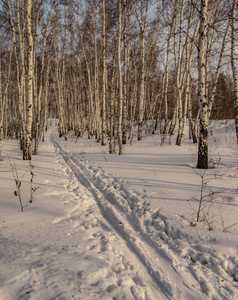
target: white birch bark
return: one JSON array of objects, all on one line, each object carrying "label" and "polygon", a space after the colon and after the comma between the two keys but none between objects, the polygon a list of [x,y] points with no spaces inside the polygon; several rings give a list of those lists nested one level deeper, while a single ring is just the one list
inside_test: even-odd
[{"label": "white birch bark", "polygon": [[[190,87],[191,69],[193,53],[195,47],[195,43],[194,42],[197,38],[199,27],[199,23],[198,23],[196,28],[195,29],[194,34],[191,40],[193,41],[189,42],[190,37],[190,33],[193,20],[195,11],[195,7],[193,6],[192,5],[191,10],[189,16],[188,25],[185,43],[186,54],[185,65],[185,72],[186,76],[185,85],[185,96],[183,108],[181,129],[180,127],[179,129],[176,144],[180,146],[184,143],[183,142],[185,135],[185,127],[187,119],[187,117],[188,103],[191,96],[190,90],[191,86]],[[191,106],[191,101],[190,104]]]},{"label": "white birch bark", "polygon": [[28,64],[27,69],[26,95],[26,142],[25,149],[23,149],[23,159],[26,160],[31,160],[32,137],[32,131],[33,109],[33,79],[34,73],[33,50],[33,46],[32,23],[32,0],[27,0],[26,3],[26,29],[28,46],[27,59]]},{"label": "white birch bark", "polygon": [[80,39],[80,45],[83,52],[83,56],[85,60],[87,73],[87,78],[88,84],[86,85],[86,89],[88,100],[87,104],[88,118],[87,122],[88,134],[88,140],[93,134],[93,132],[95,128],[94,123],[96,118],[94,118],[93,113],[93,90],[92,73],[90,65],[90,55],[87,55],[87,50],[84,44],[82,31],[81,30],[80,25],[79,14],[80,8],[78,4],[77,9],[77,19],[76,21],[79,35]]},{"label": "white birch bark", "polygon": [[[23,150],[25,143],[26,120],[25,103],[25,66],[24,43],[23,37],[25,29],[25,21],[21,27],[20,24],[20,0],[16,0],[15,6],[16,10],[15,15],[15,23],[12,16],[12,10],[10,0],[8,0],[9,20],[12,32],[12,41],[14,46],[14,50],[16,67],[17,84],[18,94],[18,105],[20,120],[20,146],[21,150]],[[16,31],[18,34],[19,45],[16,38],[16,37]]]},{"label": "white birch bark", "polygon": [[176,142],[176,145],[179,145],[181,136],[182,128],[182,115],[183,111],[182,100],[182,85],[183,85],[181,77],[182,67],[182,46],[183,28],[183,24],[184,4],[185,0],[182,0],[181,5],[180,16],[179,35],[179,45],[177,62],[176,71],[176,75],[177,95],[178,115],[179,122],[178,129],[178,134]]},{"label": "white birch bark", "polygon": [[[57,45],[54,45],[55,61],[55,77],[57,96],[57,102],[59,118],[59,137],[65,136],[65,126],[64,105],[64,93],[63,88],[64,90],[65,76],[65,38],[62,47],[62,63],[60,62],[58,53],[59,49],[57,49]],[[57,23],[57,31],[59,25]]]},{"label": "white birch bark", "polygon": [[[46,44],[48,36],[48,32],[52,17],[55,6],[55,4],[56,0],[54,0],[52,4],[51,11],[48,20],[47,25],[44,32],[44,37],[41,50],[41,54],[42,58],[38,81],[35,75],[34,85],[34,91],[35,95],[34,97],[37,107],[35,119],[36,119],[35,130],[35,142],[33,154],[35,155],[38,153],[39,135],[42,130],[43,132],[43,127],[41,123],[41,113],[42,103],[43,77],[45,65],[45,52]],[[37,37],[39,22],[39,15],[41,12],[43,5],[44,1],[42,0],[40,4],[39,8],[37,12],[37,20],[36,33],[35,31],[36,36],[34,42],[34,56],[36,55],[37,45]],[[35,74],[37,73],[37,65],[35,60],[34,58],[35,64]],[[45,117],[44,115],[42,122],[42,123],[45,122]],[[47,65],[49,64],[49,61],[46,61]]]},{"label": "white birch bark", "polygon": [[[5,103],[4,98],[2,94],[2,68],[1,55],[0,57],[0,141],[3,140],[3,119],[5,108]],[[0,55],[2,54],[1,52]]]},{"label": "white birch bark", "polygon": [[200,3],[201,3],[200,18],[199,36],[198,53],[198,76],[199,74],[198,83],[198,92],[200,108],[200,119],[199,138],[198,153],[197,168],[204,169],[208,169],[208,101],[206,91],[206,84],[205,49],[205,44],[207,25],[207,12],[208,0],[201,0]]},{"label": "white birch bark", "polygon": [[140,82],[139,103],[139,109],[138,130],[138,140],[142,140],[142,129],[143,125],[144,109],[145,88],[145,32],[147,24],[148,10],[149,4],[149,0],[146,0],[145,5],[145,12],[143,2],[142,0],[140,2],[141,7],[140,12],[140,17],[139,14],[139,10],[137,4],[138,3],[134,0],[134,4],[136,13],[137,20],[139,25],[140,35],[141,60],[141,71]]},{"label": "white birch bark", "polygon": [[94,0],[94,2],[92,5],[93,10],[94,14],[94,98],[95,106],[96,112],[95,110],[96,116],[96,135],[97,141],[98,143],[101,139],[101,123],[100,116],[101,106],[99,100],[99,96],[98,77],[98,56],[97,37],[97,8],[98,0]]},{"label": "white birch bark", "polygon": [[106,73],[107,75],[106,68],[106,17],[105,4],[105,0],[102,1],[103,9],[102,13],[103,19],[103,69],[102,73],[103,71],[102,77],[103,75],[102,82],[102,136],[101,145],[104,146],[105,146],[106,142]]},{"label": "white birch bark", "polygon": [[122,132],[122,114],[123,102],[122,79],[121,60],[121,30],[122,24],[121,18],[122,20],[122,15],[121,0],[118,0],[118,45],[118,70],[119,90],[119,100],[118,119],[118,137],[119,151],[119,155],[123,155]]},{"label": "white birch bark", "polygon": [[[164,120],[165,122],[163,130],[163,135],[166,135],[167,131],[168,123],[168,91],[169,75],[168,77],[169,65],[170,53],[171,51],[170,46],[172,35],[174,23],[175,18],[173,18],[173,21],[171,25],[168,39],[167,50],[166,65],[165,70],[164,89],[163,93],[164,97],[163,96],[164,104]],[[176,11],[177,13],[177,8]],[[177,2],[178,4],[178,1]]]},{"label": "white birch bark", "polygon": [[235,118],[236,135],[237,139],[237,148],[238,146],[238,77],[236,61],[236,16],[236,11],[238,3],[238,0],[233,0],[232,15],[232,21],[231,19],[232,25],[232,32],[231,51],[231,61],[233,74],[234,88],[234,100]]},{"label": "white birch bark", "polygon": [[124,3],[124,75],[123,94],[123,106],[122,125],[122,143],[125,144],[126,144],[127,136],[127,106],[128,80],[128,58],[129,60],[128,51],[128,45],[129,41],[128,36],[128,13],[127,0],[124,0],[123,5]]},{"label": "white birch bark", "polygon": [[3,129],[4,115],[5,117],[5,123],[7,126],[8,122],[7,117],[9,116],[6,112],[7,103],[8,91],[9,84],[10,80],[11,68],[12,64],[13,44],[13,40],[11,43],[10,55],[8,63],[7,73],[6,76],[6,81],[3,87],[2,82],[2,64],[0,59],[0,110],[0,139],[1,141],[4,137],[4,127]]},{"label": "white birch bark", "polygon": [[110,126],[109,145],[109,153],[111,154],[115,153],[115,143],[113,143],[113,137],[115,129],[115,91],[116,69],[116,59],[113,57],[114,64],[113,67],[111,83],[110,102]]},{"label": "white birch bark", "polygon": [[55,30],[53,30],[53,32],[51,42],[49,49],[47,53],[47,64],[45,73],[44,86],[45,84],[44,95],[44,118],[43,116],[44,121],[42,125],[43,126],[42,131],[42,141],[44,141],[44,138],[45,132],[47,129],[48,110],[48,104],[49,86],[49,80],[51,64],[50,56],[53,48],[53,45],[55,41]]},{"label": "white birch bark", "polygon": [[93,99],[92,86],[91,71],[89,62],[84,45],[81,31],[80,33],[81,47],[82,49],[86,64],[87,73],[88,83],[87,87],[88,103],[88,137],[89,139],[92,134],[93,128]]},{"label": "white birch bark", "polygon": [[130,140],[130,144],[132,144],[134,128],[135,117],[136,109],[136,96],[138,91],[137,90],[137,85],[138,87],[137,80],[137,71],[138,65],[137,67],[135,56],[134,50],[132,47],[132,55],[134,71],[134,80],[133,91],[131,99],[132,99],[131,101],[130,112],[131,110],[130,118],[131,122],[130,126],[130,130],[129,137],[128,137]]}]

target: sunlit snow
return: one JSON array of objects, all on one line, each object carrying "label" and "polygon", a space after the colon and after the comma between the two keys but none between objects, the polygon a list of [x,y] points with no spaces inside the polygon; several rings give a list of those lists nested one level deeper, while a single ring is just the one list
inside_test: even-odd
[{"label": "sunlit snow", "polygon": [[[124,156],[108,155],[108,146],[102,147],[95,139],[77,138],[72,134],[67,141],[58,137],[57,126],[51,126],[47,132],[46,141],[40,144],[39,153],[32,161],[34,175],[33,186],[36,190],[33,195],[33,203],[29,203],[30,195],[30,181],[29,162],[23,160],[16,140],[0,141],[1,158],[0,165],[0,300],[35,299],[100,299],[104,300],[121,299],[238,299],[238,190],[238,159],[233,122],[214,122],[210,127],[209,148],[210,170],[196,170],[197,146],[186,138],[183,147],[174,146],[176,137],[172,137],[172,146],[167,139],[162,148],[160,135],[144,135],[142,141],[133,140],[132,145],[124,145]],[[13,194],[16,189],[11,170],[14,162],[18,173],[24,212],[21,212],[18,198]],[[199,200],[201,195],[202,175],[204,185],[202,206],[199,223],[196,220]]]}]

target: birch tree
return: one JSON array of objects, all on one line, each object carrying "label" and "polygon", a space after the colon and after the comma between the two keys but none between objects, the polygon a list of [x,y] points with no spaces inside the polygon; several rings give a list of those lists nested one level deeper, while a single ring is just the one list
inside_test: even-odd
[{"label": "birch tree", "polygon": [[106,142],[106,83],[107,79],[106,77],[107,73],[106,64],[106,15],[105,0],[102,0],[102,12],[103,24],[102,28],[103,32],[102,36],[103,38],[103,68],[102,73],[103,71],[102,80],[102,136],[101,145],[104,146],[105,146]]},{"label": "birch tree", "polygon": [[127,125],[128,105],[129,85],[129,63],[130,59],[129,55],[130,49],[130,36],[129,38],[130,32],[130,0],[128,3],[128,0],[124,0],[123,2],[124,10],[124,70],[123,91],[123,105],[122,126],[122,140],[123,144],[126,144],[127,138]]},{"label": "birch tree", "polygon": [[98,0],[94,0],[90,3],[93,11],[93,16],[94,20],[93,25],[94,31],[93,29],[94,35],[94,99],[96,123],[96,134],[97,142],[99,142],[101,138],[101,122],[100,115],[101,107],[99,99],[99,91],[98,72],[98,54],[97,35],[98,30],[97,28],[98,24],[97,23],[97,12]]},{"label": "birch tree", "polygon": [[183,82],[184,72],[182,72],[182,63],[183,59],[182,58],[182,54],[184,49],[183,44],[183,39],[182,41],[183,35],[183,28],[184,8],[185,0],[182,0],[181,3],[180,12],[179,33],[179,40],[178,55],[177,57],[176,50],[176,42],[175,40],[174,47],[175,64],[176,72],[176,76],[177,96],[176,94],[177,101],[176,105],[178,108],[178,115],[179,119],[178,134],[176,142],[176,145],[179,145],[180,143],[182,131],[182,93],[184,85]]},{"label": "birch tree", "polygon": [[236,136],[237,138],[237,148],[238,146],[238,77],[236,61],[236,11],[238,3],[238,0],[233,0],[232,12],[231,17],[232,30],[231,49],[231,60],[233,76],[234,86],[234,99],[235,117]]},{"label": "birch tree", "polygon": [[[25,66],[24,39],[23,39],[25,28],[25,23],[23,23],[21,27],[20,20],[22,19],[20,16],[20,1],[16,0],[15,5],[15,10],[12,14],[12,8],[10,0],[8,0],[7,4],[9,16],[9,22],[11,27],[12,33],[12,40],[14,47],[15,65],[16,71],[17,91],[19,116],[20,120],[20,147],[22,151],[25,146],[25,132],[26,114],[24,109],[25,105]],[[15,20],[14,18],[15,15]]]},{"label": "birch tree", "polygon": [[[34,91],[35,95],[34,97],[36,104],[34,105],[38,107],[36,108],[35,125],[35,144],[33,152],[35,156],[38,152],[38,145],[40,132],[43,131],[44,124],[42,127],[42,123],[46,122],[45,121],[45,115],[42,121],[41,114],[41,113],[43,106],[42,96],[43,92],[43,76],[45,76],[47,81],[49,78],[49,71],[48,71],[50,63],[49,58],[49,56],[45,56],[46,47],[47,43],[47,38],[49,38],[48,34],[54,9],[56,4],[56,0],[54,0],[52,4],[51,9],[44,32],[42,39],[41,58],[42,56],[41,63],[39,66],[39,73],[38,78],[35,78],[34,87]],[[37,35],[38,28],[39,24],[38,23],[35,30],[34,51],[34,52],[36,56],[38,46]],[[40,5],[37,12],[37,19],[39,19],[39,16],[41,12],[43,4],[43,1],[41,1]],[[37,71],[38,66],[35,60],[35,73],[37,73],[38,69]],[[47,94],[45,94],[45,102],[47,98]],[[46,73],[44,73],[45,68],[46,69]],[[47,58],[46,62],[45,58]]]},{"label": "birch tree", "polygon": [[184,47],[185,47],[185,67],[184,65],[185,71],[184,69],[185,75],[184,74],[185,82],[185,91],[184,102],[183,106],[181,122],[179,127],[178,134],[176,142],[176,145],[180,146],[184,143],[183,142],[185,135],[185,128],[187,117],[188,104],[190,100],[191,94],[190,90],[191,88],[191,71],[192,65],[191,67],[192,62],[193,54],[195,46],[194,42],[197,38],[199,26],[199,22],[198,21],[196,28],[195,26],[194,32],[192,37],[190,37],[193,18],[196,17],[195,10],[195,6],[190,5],[190,12],[189,12],[186,36]]},{"label": "birch tree", "polygon": [[4,136],[4,128],[3,130],[4,124],[4,114],[5,116],[5,124],[7,125],[8,122],[7,117],[8,116],[7,111],[8,90],[9,86],[11,72],[12,62],[13,46],[13,42],[11,42],[11,46],[10,51],[8,58],[8,65],[6,70],[7,72],[5,75],[5,81],[3,84],[3,78],[2,61],[3,59],[2,50],[1,48],[0,59],[0,110],[0,141],[3,140]]},{"label": "birch tree", "polygon": [[119,90],[119,102],[118,121],[118,137],[119,151],[119,155],[122,155],[123,153],[122,134],[122,117],[123,99],[123,94],[122,87],[123,89],[122,83],[123,85],[122,79],[121,60],[121,44],[122,24],[122,6],[121,1],[123,0],[118,0],[118,54],[118,70]]},{"label": "birch tree", "polygon": [[32,135],[32,131],[33,109],[33,79],[34,73],[33,50],[33,46],[32,23],[32,0],[27,0],[26,3],[26,24],[27,44],[28,42],[27,49],[28,47],[27,54],[27,62],[28,66],[27,66],[26,89],[26,131],[25,146],[23,150],[23,159],[26,160],[31,160]]},{"label": "birch tree", "polygon": [[204,169],[208,169],[208,102],[205,83],[206,83],[205,57],[205,44],[207,25],[207,12],[208,0],[200,0],[200,9],[199,14],[200,22],[199,31],[198,54],[198,92],[200,108],[200,119],[199,138],[198,153],[197,168]]},{"label": "birch tree", "polygon": [[[145,87],[145,34],[147,23],[149,4],[149,0],[144,1],[142,0],[138,1],[134,0],[134,3],[137,21],[139,26],[140,38],[141,63],[141,72],[140,81],[139,102],[139,106],[138,127],[138,140],[142,140],[142,131],[144,112]],[[138,8],[138,4],[139,2],[139,6]]]}]

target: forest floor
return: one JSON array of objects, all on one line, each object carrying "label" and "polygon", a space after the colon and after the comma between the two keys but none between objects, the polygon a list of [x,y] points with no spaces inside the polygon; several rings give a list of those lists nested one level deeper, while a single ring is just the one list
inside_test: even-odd
[{"label": "forest floor", "polygon": [[[47,133],[45,142],[40,144],[38,155],[33,157],[31,163],[22,160],[17,140],[8,140],[0,142],[0,300],[33,300],[100,299],[104,300],[121,299],[175,299],[179,300],[204,299],[238,299],[238,158],[233,124],[229,122],[215,122],[211,127],[209,141],[209,151],[210,167],[207,171],[196,169],[197,146],[186,138],[182,147],[175,146],[175,136],[170,146],[167,139],[162,147],[160,135],[145,134],[142,141],[133,140],[132,145],[124,145],[124,156],[108,155],[108,145],[103,147],[93,139],[77,138],[73,135],[66,141],[58,136],[57,127],[51,126]],[[11,169],[16,169],[21,184],[20,188],[24,213],[21,212],[18,197],[13,194],[16,188]],[[29,204],[32,175],[33,177],[33,202]],[[199,202],[202,193],[201,211],[197,222]]]}]

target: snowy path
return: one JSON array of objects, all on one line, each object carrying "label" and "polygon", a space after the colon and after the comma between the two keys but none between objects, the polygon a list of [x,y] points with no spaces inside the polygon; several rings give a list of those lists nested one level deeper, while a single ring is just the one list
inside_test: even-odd
[{"label": "snowy path", "polygon": [[[41,144],[40,155],[35,158],[35,164],[40,166],[34,184],[38,184],[40,193],[36,193],[33,204],[24,206],[25,213],[18,213],[16,207],[10,207],[7,193],[2,203],[3,213],[0,217],[0,300],[37,299],[50,300],[57,299],[61,300],[76,299],[90,300],[99,299],[103,300],[122,299],[154,300],[161,299],[187,300],[194,299],[238,299],[237,284],[231,285],[228,274],[219,266],[222,256],[211,249],[213,257],[209,256],[208,248],[192,239],[184,232],[184,228],[172,228],[160,210],[154,211],[134,193],[129,191],[121,180],[108,175],[102,169],[91,165],[80,152],[76,153],[66,149],[63,140],[59,139],[56,128],[50,128],[45,144]],[[23,187],[29,182],[24,174],[23,179]],[[19,162],[20,168],[24,169],[24,162]],[[227,270],[232,265],[227,262]],[[221,274],[226,280],[221,281]],[[2,164],[6,169],[10,166]],[[23,197],[27,192],[23,190]]]},{"label": "snowy path", "polygon": [[[164,298],[163,294],[169,299],[194,299],[203,298],[201,294],[196,289],[198,283],[194,281],[195,288],[193,289],[188,286],[182,276],[172,265],[171,259],[163,253],[143,231],[139,225],[137,217],[134,213],[133,200],[129,201],[122,196],[119,191],[112,186],[103,186],[107,183],[98,175],[96,180],[93,179],[84,165],[80,163],[79,159],[63,150],[61,146],[52,137],[51,139],[58,153],[62,155],[66,163],[71,169],[79,181],[91,194],[103,217],[114,230],[115,234],[120,238],[122,244],[123,253],[127,258],[132,257],[133,261],[137,260],[135,265],[139,265],[143,275],[143,281],[151,284],[155,295],[155,299]],[[189,281],[191,285],[191,277]],[[125,244],[123,240],[127,241]]]}]

